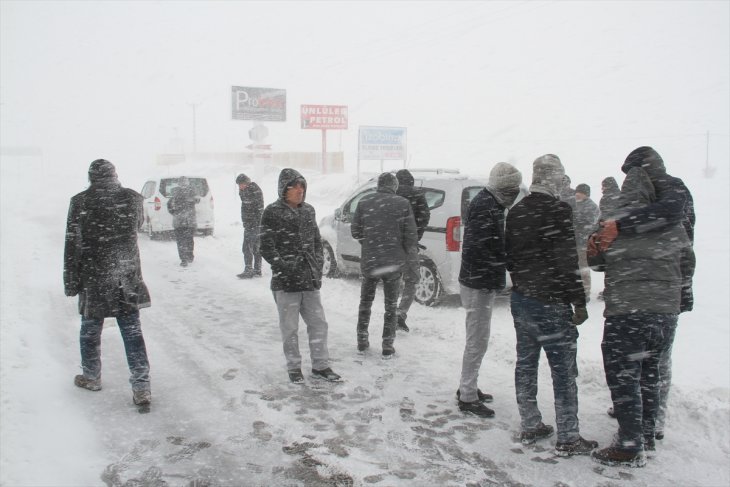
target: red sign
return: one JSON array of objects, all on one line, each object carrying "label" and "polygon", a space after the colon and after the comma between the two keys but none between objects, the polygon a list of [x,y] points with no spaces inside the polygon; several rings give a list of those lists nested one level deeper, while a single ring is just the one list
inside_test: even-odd
[{"label": "red sign", "polygon": [[347,106],[315,105],[301,105],[301,129],[348,129],[348,110]]}]

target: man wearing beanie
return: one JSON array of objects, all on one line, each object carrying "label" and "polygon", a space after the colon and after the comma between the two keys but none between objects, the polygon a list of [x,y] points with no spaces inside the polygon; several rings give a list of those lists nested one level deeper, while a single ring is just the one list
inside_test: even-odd
[{"label": "man wearing beanie", "polygon": [[557,428],[556,456],[587,455],[598,446],[597,442],[583,439],[579,434],[577,377],[577,326],[587,320],[586,299],[578,270],[578,261],[571,207],[559,199],[564,173],[563,165],[557,156],[547,153],[534,161],[531,193],[514,206],[506,217],[506,243],[507,265],[512,281],[511,307],[516,335],[516,349],[515,384],[518,408],[521,418],[521,440],[524,445],[553,435],[554,427],[544,424],[537,403],[538,368],[541,350],[545,351],[551,369]]},{"label": "man wearing beanie", "polygon": [[483,393],[478,387],[478,377],[483,358],[486,353],[490,336],[492,308],[497,292],[505,288],[506,282],[506,261],[504,231],[506,210],[513,205],[519,193],[522,180],[521,173],[509,163],[499,162],[491,170],[487,186],[472,199],[465,216],[460,275],[460,292],[462,305],[466,311],[466,342],[463,357],[460,385],[457,391],[457,397],[460,410],[485,418],[494,416],[494,411],[482,403],[492,401],[492,395]]},{"label": "man wearing beanie", "polygon": [[589,235],[597,229],[597,225],[600,213],[598,206],[590,197],[590,186],[584,183],[576,185],[575,196],[574,223],[580,270],[583,285],[587,300],[590,300],[591,280],[590,268],[587,263],[586,250],[587,242]]},{"label": "man wearing beanie", "polygon": [[138,309],[150,306],[150,296],[142,277],[140,258],[136,235],[143,223],[143,197],[135,191],[122,187],[118,180],[114,165],[107,160],[99,159],[92,162],[88,172],[90,187],[71,199],[67,221],[64,254],[64,287],[66,296],[79,296],[79,312],[81,316],[80,343],[82,374],[74,377],[74,385],[94,392],[102,389],[100,349],[104,318],[115,317],[122,336],[128,363],[134,403],[144,412],[151,402],[149,364]]},{"label": "man wearing beanie", "polygon": [[260,222],[264,207],[263,195],[260,187],[247,176],[242,173],[237,176],[236,180],[239,190],[239,196],[241,200],[241,216],[244,232],[242,248],[245,267],[243,272],[237,275],[238,278],[245,279],[261,276],[261,258],[259,238],[259,230]]},{"label": "man wearing beanie", "polygon": [[[430,211],[425,197],[422,191],[414,187],[414,178],[408,169],[402,169],[396,172],[396,176],[398,183],[396,194],[405,198],[409,201],[415,219],[417,230],[417,235],[419,242],[422,237],[430,219]],[[406,323],[408,312],[415,298],[415,292],[416,286],[420,277],[419,269],[420,265],[416,255],[412,262],[408,262],[403,274],[403,289],[397,309],[397,318],[398,320],[397,329],[402,331],[409,332],[409,328]]]},{"label": "man wearing beanie", "polygon": [[395,194],[398,186],[398,181],[392,173],[382,173],[378,179],[377,191],[366,195],[360,200],[355,211],[351,227],[351,236],[361,243],[361,259],[360,263],[362,278],[361,291],[357,327],[357,341],[358,351],[363,352],[369,348],[369,335],[368,330],[372,306],[378,282],[382,280],[385,308],[382,342],[382,356],[389,359],[395,352],[394,343],[396,333],[397,317],[396,312],[401,275],[407,262],[411,262],[416,258],[417,234],[415,220],[408,200]]}]

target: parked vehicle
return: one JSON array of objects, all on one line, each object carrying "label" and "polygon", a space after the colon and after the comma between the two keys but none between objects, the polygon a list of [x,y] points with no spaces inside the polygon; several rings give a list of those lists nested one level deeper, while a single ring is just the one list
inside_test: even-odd
[{"label": "parked vehicle", "polygon": [[[439,169],[429,170],[414,169],[410,171],[415,179],[415,186],[423,191],[431,213],[429,223],[420,242],[420,279],[416,291],[416,301],[424,305],[433,305],[442,295],[459,293],[458,277],[461,261],[462,216],[474,196],[485,187],[486,180],[476,179],[460,174],[458,170]],[[319,226],[323,241],[324,253],[323,275],[330,277],[359,273],[360,255],[360,243],[352,238],[350,228],[355,209],[363,196],[376,191],[377,178],[373,178],[358,188],[333,214],[323,218]]]},{"label": "parked vehicle", "polygon": [[[182,175],[177,176],[169,176],[152,179],[145,182],[141,192],[144,199],[144,219],[143,230],[154,240],[170,234],[173,230],[173,218],[167,209],[167,203],[174,188],[178,186],[179,179]],[[214,200],[206,178],[202,177],[187,176],[190,184],[201,199],[196,206],[197,231],[203,235],[213,235],[215,223],[214,216]]]}]

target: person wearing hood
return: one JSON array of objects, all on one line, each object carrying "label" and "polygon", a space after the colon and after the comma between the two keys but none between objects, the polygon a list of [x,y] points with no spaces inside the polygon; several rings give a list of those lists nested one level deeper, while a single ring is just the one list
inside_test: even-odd
[{"label": "person wearing hood", "polygon": [[[663,326],[666,342],[658,357],[659,380],[657,393],[656,414],[653,431],[643,431],[644,441],[652,449],[655,441],[663,439],[668,395],[671,387],[671,355],[677,323],[677,316],[672,320],[668,315],[691,311],[693,307],[692,280],[696,263],[693,249],[695,217],[692,195],[682,180],[667,174],[663,159],[652,147],[644,146],[636,149],[628,155],[621,168],[626,175],[625,186],[636,180],[644,181],[643,186],[634,182],[633,187],[643,188],[647,195],[640,199],[635,197],[627,202],[622,188],[622,207],[609,219],[601,223],[601,228],[595,236],[595,255],[603,254],[608,258],[612,255],[621,255],[612,247],[616,242],[620,249],[625,241],[639,240],[649,249],[651,256],[644,256],[650,264],[647,276],[655,276],[661,272],[667,274],[676,268],[666,247],[686,240],[689,245],[680,245],[679,256],[679,270],[680,278],[678,307],[667,310],[666,306],[671,306],[675,299],[674,279],[661,278],[662,284],[655,289],[642,280],[638,280],[614,300],[619,302],[623,299],[642,297],[647,298],[636,301],[636,309],[655,314],[646,318],[644,328]],[[632,269],[632,273],[618,280],[625,284],[640,274],[636,273],[631,259],[639,259],[643,254],[639,252],[635,258],[630,253],[621,260]],[[667,232],[676,232],[677,225],[683,230],[683,238],[673,237],[668,239]],[[617,315],[615,307],[606,302],[606,314]],[[632,448],[622,448],[618,444],[618,449],[611,452],[620,456]],[[615,406],[609,409],[609,415],[618,418],[620,413]],[[632,320],[622,320],[624,329],[631,325]],[[655,295],[652,300],[643,294],[654,291]],[[597,460],[605,459],[607,451]],[[657,325],[656,315],[662,318]],[[630,194],[640,194],[637,189]],[[608,289],[608,268],[606,279]],[[610,323],[607,316],[606,327]]]},{"label": "person wearing hood", "polygon": [[[414,186],[414,178],[408,169],[402,169],[395,172],[398,183],[396,194],[408,200],[415,219],[418,240],[420,241],[430,220],[430,210],[423,192]],[[400,301],[397,308],[398,329],[409,333],[409,328],[406,322],[408,312],[415,298],[416,286],[420,278],[419,267],[421,267],[417,258],[407,263],[403,273],[403,283]]]},{"label": "person wearing hood", "polygon": [[[646,463],[644,452],[655,449],[656,419],[659,407],[660,383],[664,378],[660,368],[661,358],[670,352],[681,301],[683,282],[681,260],[685,248],[691,250],[690,239],[680,222],[649,231],[620,233],[605,252],[596,252],[592,242],[588,262],[605,272],[605,321],[602,347],[606,380],[611,392],[614,414],[619,424],[619,429],[612,446],[593,453],[593,458],[601,464],[641,467]],[[647,172],[642,167],[634,166],[629,169],[623,183],[617,216],[652,203],[655,197],[655,188]]]},{"label": "person wearing hood", "polygon": [[151,400],[150,368],[138,310],[150,306],[150,295],[142,277],[140,256],[137,241],[137,234],[143,223],[143,197],[138,193],[120,185],[114,165],[107,160],[99,159],[91,163],[88,173],[90,187],[71,198],[66,226],[63,277],[66,296],[78,296],[78,308],[81,316],[80,345],[82,374],[74,376],[74,385],[92,391],[101,391],[101,335],[105,318],[114,316],[123,339],[130,375],[134,404],[141,406],[149,405]]},{"label": "person wearing hood", "polygon": [[461,267],[459,276],[461,301],[466,313],[466,341],[462,363],[460,386],[457,391],[457,399],[460,410],[482,417],[494,417],[494,411],[482,403],[493,401],[492,395],[483,393],[478,387],[478,377],[483,358],[486,353],[490,336],[492,309],[496,294],[506,287],[505,213],[514,203],[519,194],[522,175],[516,168],[506,162],[500,162],[492,168],[487,185],[472,200],[465,214],[464,233],[462,244]]},{"label": "person wearing hood", "polygon": [[179,257],[181,261],[180,265],[185,267],[194,261],[194,234],[197,227],[196,214],[195,206],[200,200],[190,183],[187,177],[181,176],[178,180],[178,186],[172,190],[171,197],[167,203],[167,207],[170,214],[173,215],[173,226],[175,234]]},{"label": "person wearing hood", "polygon": [[278,312],[284,352],[289,378],[293,383],[304,383],[304,378],[301,369],[302,358],[299,350],[298,331],[300,314],[307,327],[313,377],[330,381],[338,381],[342,378],[329,367],[328,327],[321,301],[320,291],[322,280],[323,248],[314,208],[305,201],[307,186],[305,178],[296,170],[287,167],[281,171],[278,181],[278,199],[266,207],[262,215],[260,229],[261,255],[270,264],[272,273],[271,287]]},{"label": "person wearing hood", "polygon": [[559,197],[561,201],[568,203],[574,212],[576,208],[576,190],[571,187],[571,178],[567,174],[562,177],[562,184],[561,188],[559,192]]},{"label": "person wearing hood", "polygon": [[372,306],[378,282],[383,281],[385,311],[382,338],[382,356],[389,359],[395,352],[394,343],[396,331],[398,294],[401,276],[407,263],[417,259],[417,236],[416,223],[408,200],[396,194],[399,182],[392,173],[383,173],[378,177],[377,190],[362,197],[356,208],[351,226],[351,234],[361,245],[361,258],[360,265],[362,277],[361,292],[357,325],[357,344],[359,352],[363,352],[369,348],[369,336],[368,329]]},{"label": "person wearing hood", "polygon": [[538,368],[541,351],[545,351],[552,374],[557,429],[556,456],[587,455],[598,446],[597,442],[582,438],[579,433],[577,375],[577,326],[587,321],[586,299],[579,272],[571,206],[559,199],[564,173],[563,165],[557,156],[547,153],[534,161],[530,194],[512,207],[506,218],[505,244],[507,256],[507,268],[512,279],[511,308],[516,335],[515,387],[522,431],[520,437],[524,445],[553,435],[554,427],[544,424],[537,403]]},{"label": "person wearing hood", "polygon": [[239,196],[241,200],[241,219],[244,231],[242,249],[245,267],[243,272],[237,275],[238,278],[245,279],[261,276],[261,260],[259,230],[260,222],[264,206],[263,195],[259,186],[246,175],[242,173],[236,177],[236,183],[239,188]]},{"label": "person wearing hood", "polygon": [[618,207],[620,196],[620,190],[615,178],[611,177],[607,177],[603,179],[601,184],[602,196],[599,202],[599,213],[600,211],[599,221],[613,218]]}]

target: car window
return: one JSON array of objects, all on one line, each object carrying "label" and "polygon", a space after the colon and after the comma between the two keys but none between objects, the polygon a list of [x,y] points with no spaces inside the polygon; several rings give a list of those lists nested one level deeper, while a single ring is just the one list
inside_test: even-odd
[{"label": "car window", "polygon": [[[173,189],[179,186],[179,178],[165,178],[160,181],[160,192],[163,196],[168,197],[171,195]],[[190,184],[198,196],[205,196],[208,192],[208,186],[206,178],[188,178]]]},{"label": "car window", "polygon": [[445,193],[443,190],[439,190],[430,188],[421,188],[427,202],[427,204],[430,210],[440,207],[444,203],[445,197]]},{"label": "car window", "polygon": [[462,220],[464,220],[467,212],[468,207],[472,200],[484,187],[482,186],[473,186],[464,188],[462,192],[462,199],[461,212]]},{"label": "car window", "polygon": [[358,194],[349,201],[343,206],[343,210],[342,214],[343,220],[347,221],[351,221],[354,214],[358,205],[360,200],[365,196],[372,193],[376,192],[376,188],[372,188],[362,192]]},{"label": "car window", "polygon": [[142,189],[141,193],[144,198],[148,198],[152,196],[153,195],[155,191],[156,183],[155,181],[149,181],[147,182],[146,182]]}]

